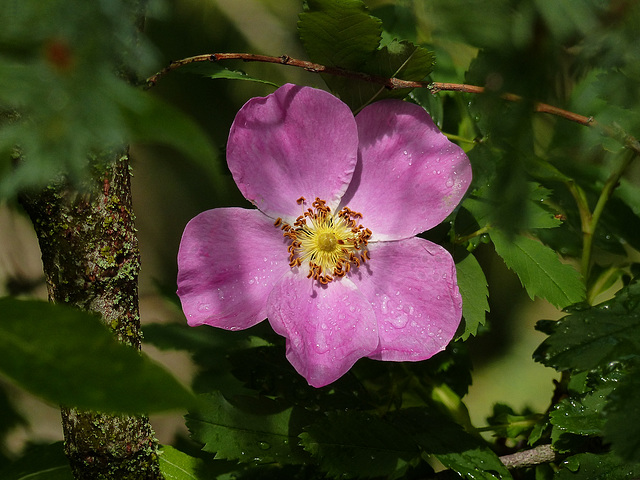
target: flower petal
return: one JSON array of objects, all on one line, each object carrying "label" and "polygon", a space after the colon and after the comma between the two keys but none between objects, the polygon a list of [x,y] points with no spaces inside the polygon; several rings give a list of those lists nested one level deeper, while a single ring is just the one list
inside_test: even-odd
[{"label": "flower petal", "polygon": [[342,201],[342,205],[364,214],[362,224],[373,231],[372,241],[407,238],[434,227],[445,219],[461,200],[470,183],[472,174],[469,160],[461,148],[449,141],[438,129],[422,107],[398,100],[383,100],[367,106],[356,117],[359,136],[359,159],[351,184]]},{"label": "flower petal", "polygon": [[345,278],[332,282],[325,287],[320,287],[300,273],[291,272],[283,277],[273,291],[269,299],[268,316],[273,329],[287,339],[286,356],[297,371],[314,387],[320,387],[335,381],[348,371],[358,359],[370,354],[377,348],[378,340],[374,313],[368,302],[351,281]]},{"label": "flower petal", "polygon": [[219,208],[202,212],[188,223],[183,234],[178,255],[178,293],[189,325],[194,326],[205,324],[231,330],[248,328],[265,319],[267,299],[274,285],[283,274],[289,270],[287,246],[281,231],[261,211],[236,208]]},{"label": "flower petal", "polygon": [[356,162],[358,136],[354,118],[349,108],[333,95],[321,90],[287,84],[268,96],[250,99],[238,113],[231,128],[227,148],[227,161],[236,183],[244,196],[266,214],[273,217],[281,217],[289,222],[301,214],[301,208],[295,201],[304,196],[310,205],[318,197],[326,201],[331,208],[335,208],[350,182]]},{"label": "flower petal", "polygon": [[404,240],[370,244],[371,261],[352,272],[351,277],[358,288],[370,301],[376,316],[380,341],[378,349],[369,358],[390,361],[417,361],[429,358],[446,347],[453,337],[460,322],[462,313],[462,304],[457,285],[455,265],[449,253],[440,246],[418,237]]}]

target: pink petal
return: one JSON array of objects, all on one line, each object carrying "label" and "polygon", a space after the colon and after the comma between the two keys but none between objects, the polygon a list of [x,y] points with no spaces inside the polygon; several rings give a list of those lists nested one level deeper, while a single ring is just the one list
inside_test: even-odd
[{"label": "pink petal", "polygon": [[178,293],[189,325],[194,326],[205,324],[231,330],[248,328],[265,319],[267,299],[274,285],[281,276],[289,270],[287,245],[280,229],[273,225],[273,221],[257,210],[249,210],[238,208],[220,208],[203,212],[191,220],[185,228],[178,253]]},{"label": "pink petal", "polygon": [[363,214],[362,224],[373,232],[372,241],[407,238],[436,226],[450,214],[462,198],[470,183],[472,174],[469,160],[460,147],[450,142],[438,129],[422,107],[397,100],[383,100],[367,106],[356,117],[359,136],[359,161],[350,186],[342,201],[343,205]]},{"label": "pink petal", "polygon": [[335,381],[348,371],[358,359],[371,354],[377,348],[378,340],[374,313],[368,302],[351,281],[345,278],[332,282],[325,287],[320,287],[300,273],[291,272],[283,277],[282,281],[275,287],[269,299],[268,316],[273,329],[287,339],[286,356],[297,371],[314,387],[320,387]]},{"label": "pink petal", "polygon": [[309,205],[318,197],[326,201],[331,208],[335,208],[350,182],[356,162],[358,136],[354,118],[349,108],[333,95],[321,90],[287,84],[266,97],[253,98],[246,103],[238,113],[231,128],[227,148],[227,161],[235,181],[243,195],[267,215],[290,221],[301,214],[303,208],[295,202],[298,198],[305,197]]},{"label": "pink petal", "polygon": [[446,347],[453,337],[460,322],[462,313],[462,304],[457,285],[455,265],[449,253],[440,246],[419,238],[412,238],[404,240],[369,244],[371,261],[354,271],[352,277],[358,288],[371,303],[377,319],[380,342],[377,351],[368,356],[374,359],[390,361],[417,361],[429,358]]}]

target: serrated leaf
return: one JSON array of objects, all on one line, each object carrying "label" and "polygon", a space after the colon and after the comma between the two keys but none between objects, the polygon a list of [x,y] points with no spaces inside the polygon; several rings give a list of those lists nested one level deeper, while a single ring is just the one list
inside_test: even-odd
[{"label": "serrated leaf", "polygon": [[609,396],[609,402],[606,408],[606,421],[604,429],[606,441],[611,443],[614,452],[627,461],[640,462],[640,439],[635,428],[629,426],[640,424],[640,410],[638,406],[638,398],[640,398],[640,377],[638,367],[629,371],[619,382],[613,393]]},{"label": "serrated leaf", "polygon": [[[393,41],[388,45],[375,51],[365,63],[360,67],[360,71],[385,78],[393,77],[408,80],[421,81],[431,73],[435,62],[435,56],[433,52],[405,41],[401,42]],[[386,98],[402,98],[409,94],[409,89],[388,90],[382,86],[367,82],[362,82],[344,78],[325,78],[328,84],[337,95],[355,111],[374,101]]]},{"label": "serrated leaf", "polygon": [[215,459],[235,460],[241,462],[272,463],[303,463],[308,460],[308,456],[298,445],[298,435],[303,427],[298,422],[307,417],[304,412],[296,408],[281,409],[275,402],[263,397],[258,399],[246,398],[244,408],[230,403],[220,392],[213,392],[199,397],[201,401],[198,409],[190,412],[187,416],[187,426],[191,432],[193,439],[204,444],[203,451],[215,453]]},{"label": "serrated leaf", "polygon": [[378,417],[363,412],[352,411],[331,413],[325,418],[305,428],[305,432],[300,435],[304,448],[316,458],[321,468],[331,476],[340,477],[345,474],[362,478],[369,478],[392,474],[418,455],[418,450],[415,444],[390,423]]},{"label": "serrated leaf", "polygon": [[0,477],[4,480],[75,480],[67,458],[63,450],[63,442],[57,442],[50,445],[42,445],[29,448],[23,456],[5,469],[0,470]]},{"label": "serrated leaf", "polygon": [[416,408],[411,408],[398,411],[394,416],[394,423],[416,441],[426,454],[433,455],[445,466],[455,471],[464,478],[476,480],[476,479],[491,480],[512,478],[506,467],[502,464],[497,456],[482,439],[467,433],[460,426],[439,412],[432,409]]},{"label": "serrated leaf", "polygon": [[[396,77],[408,80],[422,80],[431,73],[435,58],[433,52],[406,41],[392,41],[380,49],[381,35],[381,21],[367,13],[367,9],[361,0],[308,0],[308,9],[300,15],[298,27],[300,37],[311,60],[321,64],[361,72],[386,78]],[[322,75],[330,90],[356,111],[375,100],[386,98],[404,98],[411,90],[388,90],[381,86],[372,83],[336,76]]]},{"label": "serrated leaf", "polygon": [[476,335],[479,327],[485,324],[486,318],[486,314],[489,310],[488,297],[489,293],[486,278],[479,263],[472,254],[468,253],[465,257],[460,260],[456,263],[457,277],[458,286],[463,300],[463,316],[465,320],[464,332],[458,337],[462,340],[468,339],[470,335]]},{"label": "serrated leaf", "polygon": [[640,477],[640,464],[634,463],[628,463],[623,461],[612,452],[601,454],[583,453],[572,456],[563,461],[560,466],[563,467],[553,476],[554,480],[627,480]]},{"label": "serrated leaf", "polygon": [[215,79],[242,80],[266,84],[277,88],[281,85],[266,80],[250,76],[245,72],[237,70],[230,70],[215,62],[194,62],[179,69],[178,71],[182,73],[192,73],[204,76],[208,78]]},{"label": "serrated leaf", "polygon": [[614,298],[598,306],[580,309],[552,324],[546,324],[547,331],[551,332],[550,336],[542,343],[534,353],[534,359],[559,371],[572,369],[584,371],[628,358],[637,357],[640,353],[640,283],[634,282],[620,291]]},{"label": "serrated leaf", "polygon": [[311,60],[328,66],[339,67],[352,70],[358,69],[380,45],[382,22],[378,19],[369,15],[363,2],[359,0],[308,0],[306,10],[299,15],[298,31],[302,42]]},{"label": "serrated leaf", "polygon": [[558,308],[563,308],[567,306],[584,300],[585,294],[585,288],[576,269],[569,265],[561,263],[556,253],[538,241],[522,235],[515,235],[511,238],[497,230],[491,230],[490,235],[496,251],[508,267],[516,273],[531,299],[537,296],[545,299]]},{"label": "serrated leaf", "polygon": [[568,433],[585,436],[597,436],[602,434],[602,430],[604,423],[603,410],[607,402],[607,397],[614,388],[610,386],[596,390],[580,397],[572,397],[564,399],[556,405],[550,415],[550,422],[553,426],[552,435],[552,439],[555,443],[563,433]]},{"label": "serrated leaf", "polygon": [[39,301],[23,301],[10,298],[1,298],[0,306],[0,371],[28,391],[52,403],[100,411],[129,413],[154,412],[178,408],[186,408],[193,402],[193,397],[168,371],[137,351],[117,342],[113,334],[96,316],[71,308]]}]

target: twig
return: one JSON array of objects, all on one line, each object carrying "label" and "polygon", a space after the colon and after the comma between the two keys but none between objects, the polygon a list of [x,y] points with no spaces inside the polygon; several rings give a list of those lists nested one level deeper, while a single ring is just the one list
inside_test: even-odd
[{"label": "twig", "polygon": [[[287,55],[277,57],[264,55],[245,53],[214,53],[194,56],[171,62],[168,66],[146,80],[146,87],[150,88],[156,85],[160,78],[181,67],[192,63],[203,62],[216,62],[224,60],[241,60],[245,62],[253,62],[272,63],[297,67],[313,73],[320,73],[345,77],[380,85],[389,90],[424,88],[428,89],[434,94],[441,91],[449,91],[478,94],[485,93],[485,87],[463,84],[403,80],[395,77],[390,78],[323,65],[293,58]],[[632,136],[627,134],[620,129],[600,124],[592,117],[585,116],[544,103],[535,102],[533,106],[534,111],[554,115],[584,126],[597,127],[604,135],[616,139],[627,148],[640,154],[640,142]],[[505,93],[500,96],[505,100],[515,102],[522,101],[523,97],[510,93]]]},{"label": "twig", "polygon": [[544,444],[531,449],[499,457],[500,461],[510,470],[515,469],[531,467],[542,464],[556,461],[559,457],[559,454],[553,450],[550,444]]}]

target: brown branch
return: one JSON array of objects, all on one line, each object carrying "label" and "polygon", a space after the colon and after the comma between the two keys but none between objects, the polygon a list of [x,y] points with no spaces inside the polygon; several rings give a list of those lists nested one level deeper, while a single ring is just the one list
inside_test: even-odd
[{"label": "brown branch", "polygon": [[[185,65],[198,62],[216,62],[224,60],[241,60],[245,62],[253,62],[272,63],[297,67],[313,73],[320,73],[345,77],[380,85],[389,90],[421,88],[427,88],[434,94],[441,91],[448,91],[478,94],[485,93],[485,87],[463,84],[435,82],[413,81],[385,77],[347,70],[337,67],[332,67],[293,58],[287,55],[277,57],[264,55],[245,53],[214,53],[185,58],[177,61],[173,61],[165,68],[147,79],[146,84],[147,88],[155,86],[161,77]],[[625,133],[621,129],[599,124],[592,116],[588,117],[541,102],[535,102],[533,106],[535,112],[550,114],[584,126],[597,127],[604,135],[616,139],[626,147],[640,154],[640,142],[632,136]],[[518,102],[524,100],[521,96],[510,93],[505,93],[500,96],[507,101]]]}]

